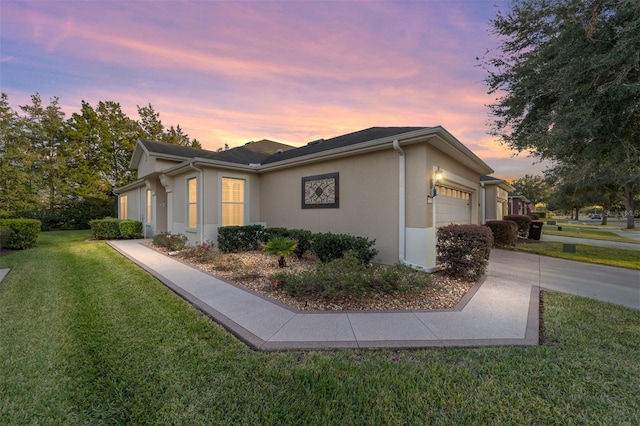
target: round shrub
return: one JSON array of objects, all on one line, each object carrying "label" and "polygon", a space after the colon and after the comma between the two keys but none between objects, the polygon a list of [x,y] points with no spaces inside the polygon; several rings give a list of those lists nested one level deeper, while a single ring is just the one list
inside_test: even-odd
[{"label": "round shrub", "polygon": [[526,215],[507,215],[509,216],[504,216],[503,220],[508,220],[512,221],[516,223],[518,227],[518,237],[523,238],[528,238],[530,228],[532,219]]},{"label": "round shrub", "polygon": [[493,235],[491,231],[488,227],[477,225],[449,225],[438,228],[437,233],[437,261],[442,267],[444,272],[448,275],[458,277],[478,278],[485,273],[489,258],[491,248],[493,244]]},{"label": "round shrub", "polygon": [[121,220],[118,224],[121,238],[126,239],[132,239],[141,238],[143,226],[142,222],[133,220]]},{"label": "round shrub", "polygon": [[19,250],[31,247],[35,244],[41,230],[41,221],[34,219],[0,219],[0,227],[4,227],[9,228],[11,232],[4,232],[8,235],[5,236],[6,242],[5,240],[2,247],[14,250]]},{"label": "round shrub", "polygon": [[487,221],[485,225],[493,232],[494,247],[511,247],[516,244],[518,235],[518,225],[514,221],[506,220],[497,220],[493,221]]}]

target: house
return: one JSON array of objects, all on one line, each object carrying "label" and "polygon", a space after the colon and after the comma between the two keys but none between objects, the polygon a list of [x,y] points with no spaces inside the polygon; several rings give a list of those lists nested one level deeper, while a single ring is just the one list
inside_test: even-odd
[{"label": "house", "polygon": [[217,229],[222,226],[256,224],[272,227],[302,228],[317,232],[347,233],[375,239],[381,262],[391,264],[399,261],[429,270],[436,267],[436,228],[451,223],[481,223],[480,176],[492,173],[491,168],[442,127],[375,127],[324,140],[316,140],[297,148],[268,140],[248,143],[237,148],[216,152],[143,140],[137,141],[130,167],[137,169],[139,180],[115,191],[119,198],[119,217],[140,220],[144,223],[146,236],[165,231],[186,235],[192,243],[217,240]]},{"label": "house", "polygon": [[531,202],[527,198],[514,192],[509,192],[508,196],[509,198],[509,215],[525,215],[529,213],[528,203]]},{"label": "house", "polygon": [[504,216],[509,215],[509,193],[516,190],[505,181],[488,175],[484,175],[480,177],[482,214],[481,223],[483,224],[491,220],[502,220]]}]

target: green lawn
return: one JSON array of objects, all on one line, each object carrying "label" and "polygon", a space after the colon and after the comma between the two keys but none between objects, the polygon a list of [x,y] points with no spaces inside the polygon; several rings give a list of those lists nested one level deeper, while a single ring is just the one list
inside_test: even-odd
[{"label": "green lawn", "polygon": [[557,230],[557,226],[547,225],[543,227],[543,234],[579,238],[583,238],[621,242],[637,244],[640,244],[639,240],[618,235],[612,232],[588,228],[581,228],[579,227],[562,225],[562,231]]},{"label": "green lawn", "polygon": [[449,349],[259,353],[253,351],[102,242],[86,242],[86,231],[42,234],[37,248],[0,257],[0,268],[14,268],[0,286],[0,424],[336,424],[564,424],[640,424],[640,312],[580,298],[553,293],[544,294],[545,342],[544,346],[471,349]]},{"label": "green lawn", "polygon": [[516,250],[543,255],[586,262],[633,269],[640,269],[640,251],[576,244],[576,253],[567,253],[563,252],[563,242],[557,242],[541,241],[539,242],[518,243],[515,247]]}]

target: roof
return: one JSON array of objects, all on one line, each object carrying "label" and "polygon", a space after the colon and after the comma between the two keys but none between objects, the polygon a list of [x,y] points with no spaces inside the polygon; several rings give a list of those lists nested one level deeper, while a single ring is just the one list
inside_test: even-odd
[{"label": "roof", "polygon": [[284,152],[275,154],[265,159],[261,164],[267,164],[279,161],[300,157],[334,149],[344,147],[374,140],[402,134],[423,129],[427,127],[372,127],[366,129],[339,136],[329,139],[320,139],[316,141],[309,142],[307,145]]},{"label": "roof", "polygon": [[293,146],[288,145],[265,139],[255,142],[249,142],[244,145],[227,150],[216,152],[211,152],[206,155],[200,155],[199,157],[240,164],[259,164],[269,157],[279,152],[283,153],[289,151],[294,150]]},{"label": "roof", "polygon": [[441,151],[480,173],[492,173],[492,169],[452,135],[439,125],[435,127],[374,127],[327,139],[318,139],[298,148],[266,139],[255,142],[249,142],[242,146],[222,151],[212,151],[140,139],[137,144],[131,160],[131,168],[135,168],[144,152],[167,160],[176,161],[176,166],[164,170],[170,173],[176,173],[182,168],[195,162],[225,167],[265,171],[283,167],[287,167],[334,156],[364,152],[363,150],[381,149],[386,146],[391,147],[394,140],[402,140],[409,143],[416,143],[425,140]]},{"label": "roof", "polygon": [[495,184],[511,193],[513,192],[515,188],[514,188],[506,181],[502,179],[497,178],[493,176],[487,175],[481,175],[480,178],[480,182]]},{"label": "roof", "polygon": [[[213,151],[200,149],[163,142],[157,142],[144,139],[138,139],[138,146],[142,147],[144,151],[157,155],[161,157],[174,159],[181,162],[193,158],[203,158],[216,160],[230,163],[245,164],[260,163],[266,158],[280,151],[287,151],[295,148],[292,146],[269,140],[264,139],[256,142],[247,142],[245,145],[222,151]],[[139,160],[140,153],[136,146],[130,167],[134,167]]]}]

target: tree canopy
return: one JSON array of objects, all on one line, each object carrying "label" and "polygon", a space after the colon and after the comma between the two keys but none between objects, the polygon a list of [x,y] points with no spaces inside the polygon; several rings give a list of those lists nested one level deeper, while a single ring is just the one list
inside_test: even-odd
[{"label": "tree canopy", "polygon": [[640,5],[636,0],[514,0],[509,11],[499,13],[491,22],[494,31],[501,41],[496,56],[489,53],[481,61],[488,73],[486,81],[490,92],[498,97],[489,107],[492,118],[491,132],[512,149],[520,151],[529,150],[537,157],[552,160],[561,166],[566,165],[574,169],[573,180],[593,179],[604,172],[613,179],[626,194],[629,227],[633,227],[633,198],[640,185]]},{"label": "tree canopy", "polygon": [[31,96],[31,103],[19,107],[20,113],[10,109],[7,94],[2,93],[0,100],[0,217],[31,217],[40,219],[45,229],[58,227],[77,228],[87,227],[89,220],[113,214],[114,209],[112,189],[133,182],[137,177],[135,171],[129,169],[129,162],[138,137],[182,145],[201,147],[197,139],[190,140],[178,124],[165,131],[158,114],[151,105],[138,109],[140,120],[131,119],[122,110],[119,103],[111,101],[100,101],[95,107],[82,100],[79,112],[74,113],[67,120],[59,105],[59,99],[54,96],[46,106],[38,93]]}]

